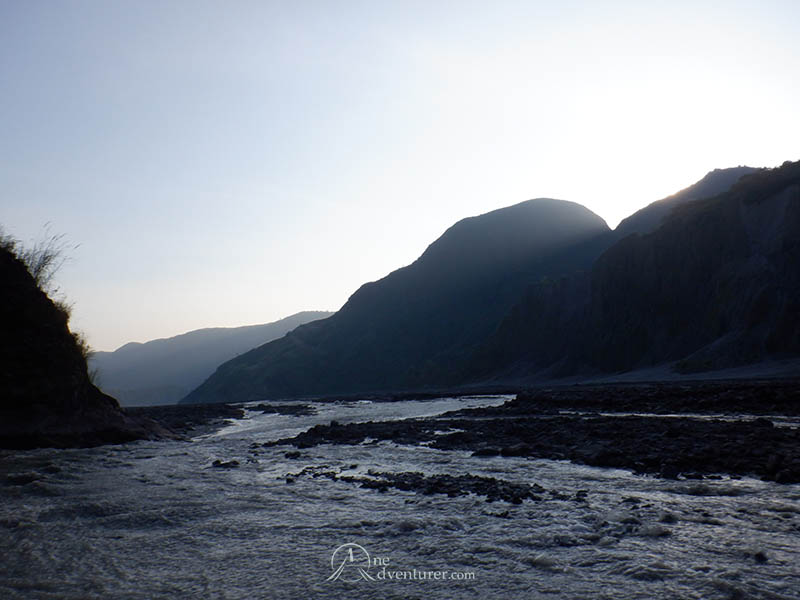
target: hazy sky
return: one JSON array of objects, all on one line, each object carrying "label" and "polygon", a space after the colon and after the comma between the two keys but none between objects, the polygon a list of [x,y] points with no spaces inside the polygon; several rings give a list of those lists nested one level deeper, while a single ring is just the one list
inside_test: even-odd
[{"label": "hazy sky", "polygon": [[740,165],[771,166],[800,157],[800,1],[692,2],[378,1],[62,1],[0,0],[0,225],[25,242],[39,236],[45,223],[79,245],[58,280],[74,307],[73,327],[84,331],[95,348],[106,349],[208,326],[231,326],[272,321],[302,309],[338,309],[358,286],[411,262],[455,220],[544,195],[581,202],[613,225],[635,210],[692,183],[714,168]]}]

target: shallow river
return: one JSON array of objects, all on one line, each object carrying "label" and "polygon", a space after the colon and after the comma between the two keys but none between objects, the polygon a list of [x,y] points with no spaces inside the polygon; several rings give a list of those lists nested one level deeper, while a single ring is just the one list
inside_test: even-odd
[{"label": "shallow river", "polygon": [[[452,409],[500,404],[507,398],[498,396],[416,402],[317,404],[315,415],[291,416],[254,412],[214,434],[186,442],[144,442],[91,449],[0,452],[0,598],[225,598],[229,599],[294,598],[542,598],[565,599],[588,598],[800,598],[800,487],[753,480],[671,481],[561,462],[520,458],[473,458],[467,453],[381,443],[356,446],[323,446],[301,451],[299,458],[285,458],[291,447],[261,447],[261,443],[298,433],[317,423],[394,419],[434,415]],[[479,475],[543,486],[542,500],[513,505],[473,495],[457,497],[365,489],[353,483],[295,475],[309,465],[350,475],[366,475],[368,470]],[[214,468],[213,461],[239,461],[238,468]]]}]

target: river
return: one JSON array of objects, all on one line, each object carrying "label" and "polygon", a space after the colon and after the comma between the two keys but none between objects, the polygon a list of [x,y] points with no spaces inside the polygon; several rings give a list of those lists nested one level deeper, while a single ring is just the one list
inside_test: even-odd
[{"label": "river", "polygon": [[[423,401],[312,403],[313,414],[294,416],[248,411],[243,419],[189,442],[164,441],[68,450],[0,451],[0,598],[148,599],[165,598],[276,599],[289,598],[549,598],[553,599],[602,598],[617,600],[640,598],[800,598],[800,487],[745,478],[696,481],[674,481],[558,461],[504,457],[474,458],[467,453],[367,441],[359,446],[319,446],[286,456],[291,446],[264,447],[262,443],[296,434],[318,423],[397,419],[436,415],[449,410],[501,404],[508,397],[486,396]],[[314,470],[368,477],[368,471],[470,474],[542,486],[541,500],[515,505],[470,494],[454,498],[388,489],[384,492],[313,475]],[[296,476],[309,466],[311,475]]]}]

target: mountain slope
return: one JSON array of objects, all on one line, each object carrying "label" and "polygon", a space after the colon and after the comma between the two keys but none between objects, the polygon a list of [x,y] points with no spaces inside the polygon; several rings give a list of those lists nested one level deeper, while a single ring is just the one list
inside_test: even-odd
[{"label": "mountain slope", "polygon": [[305,311],[268,324],[229,328],[207,328],[164,339],[153,340],[145,343],[129,343],[113,352],[96,352],[90,360],[90,368],[96,369],[100,385],[104,390],[118,398],[124,405],[167,404],[176,402],[201,383],[221,364],[240,354],[274,339],[279,338],[300,325],[330,316],[329,312]]},{"label": "mountain slope", "polygon": [[576,203],[539,198],[458,222],[433,243],[418,260],[379,281],[363,285],[334,317],[298,328],[287,336],[253,350],[221,366],[204,384],[186,397],[185,402],[212,402],[226,400],[249,400],[272,397],[398,389],[431,385],[449,385],[463,380],[465,361],[498,324],[525,288],[542,277],[586,267],[597,252],[596,244],[610,232],[602,219]]},{"label": "mountain slope", "polygon": [[605,370],[620,370],[682,359],[679,369],[704,370],[757,362],[771,355],[800,352],[800,231],[800,162],[745,177],[726,194],[680,207],[653,234],[626,238],[599,258],[592,273],[592,303],[589,318],[592,329],[603,333],[595,338],[592,361]]},{"label": "mountain slope", "polygon": [[793,166],[771,171],[740,167],[713,171],[699,182],[634,214],[612,233],[596,215],[573,203],[550,200],[532,201],[462,221],[453,226],[414,263],[358,290],[335,317],[300,328],[283,338],[225,364],[184,402],[251,400],[273,397],[417,389],[612,372],[681,360],[681,370],[730,366],[796,351],[796,334],[789,317],[797,307],[791,270],[797,263],[791,226],[794,213],[790,190],[784,204],[771,197],[791,187]]},{"label": "mountain slope", "polygon": [[800,163],[789,163],[777,169],[759,171],[744,177],[727,193],[678,206],[657,229],[643,235],[629,235],[604,251],[587,274],[534,285],[472,360],[474,377],[483,380],[615,372],[677,361],[676,369],[686,372],[731,367],[800,353],[800,190]]}]

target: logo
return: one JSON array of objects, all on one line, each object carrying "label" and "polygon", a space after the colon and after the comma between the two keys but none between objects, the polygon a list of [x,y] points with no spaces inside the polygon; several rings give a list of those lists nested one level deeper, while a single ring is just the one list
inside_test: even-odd
[{"label": "logo", "polygon": [[[394,565],[387,556],[377,556],[371,557],[365,548],[358,544],[350,542],[341,545],[334,550],[331,557],[330,566],[332,572],[325,581],[343,581],[353,583],[364,581],[372,582],[377,581],[454,581],[475,580],[476,576],[474,571],[435,570],[411,568],[399,568]],[[370,573],[370,567],[375,567],[374,575]]]},{"label": "logo", "polygon": [[331,557],[331,568],[333,572],[327,579],[327,581],[338,581],[357,582],[362,580],[371,581],[375,580],[369,573],[371,562],[369,554],[365,548],[355,543],[345,543],[336,548]]}]

